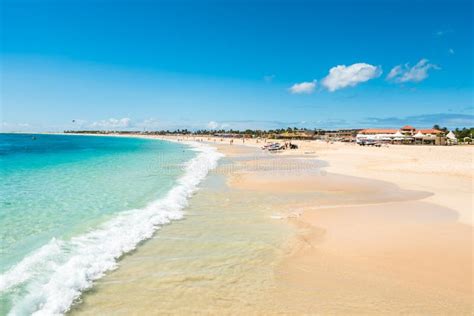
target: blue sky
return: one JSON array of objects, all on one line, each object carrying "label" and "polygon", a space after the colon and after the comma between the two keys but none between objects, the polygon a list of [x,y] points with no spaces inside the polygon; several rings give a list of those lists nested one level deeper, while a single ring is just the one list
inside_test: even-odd
[{"label": "blue sky", "polygon": [[420,127],[429,127],[436,123],[450,127],[474,125],[473,108],[473,15],[472,0],[410,1],[406,0],[352,1],[345,0],[325,1],[139,1],[86,0],[82,1],[1,0],[1,115],[3,131],[55,131],[71,128],[104,129],[245,128],[274,128],[292,126],[315,128],[338,128],[378,126],[395,127],[407,123]]}]

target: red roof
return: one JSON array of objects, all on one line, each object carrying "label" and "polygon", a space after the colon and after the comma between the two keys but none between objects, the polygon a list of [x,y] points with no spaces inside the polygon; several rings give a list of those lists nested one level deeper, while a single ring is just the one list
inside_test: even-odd
[{"label": "red roof", "polygon": [[394,134],[398,131],[395,129],[365,129],[359,132],[362,134]]},{"label": "red roof", "polygon": [[443,133],[442,131],[434,129],[421,129],[423,130],[418,130],[423,134],[438,134]]},{"label": "red roof", "polygon": [[415,130],[415,128],[409,125],[406,125],[402,127],[401,130]]}]

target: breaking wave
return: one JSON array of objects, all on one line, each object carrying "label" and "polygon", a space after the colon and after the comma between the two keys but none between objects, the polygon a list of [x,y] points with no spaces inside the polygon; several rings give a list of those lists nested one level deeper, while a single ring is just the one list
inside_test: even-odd
[{"label": "breaking wave", "polygon": [[197,143],[186,143],[199,153],[192,159],[186,163],[184,175],[177,180],[177,184],[162,198],[151,203],[145,208],[129,210],[121,213],[116,217],[91,232],[66,240],[54,239],[33,253],[26,257],[22,261],[0,276],[0,292],[15,291],[18,286],[25,286],[14,305],[9,315],[61,315],[68,311],[74,302],[79,299],[82,292],[92,287],[94,281],[100,278],[107,272],[118,268],[117,260],[124,254],[136,248],[140,242],[152,237],[153,233],[163,225],[183,217],[183,210],[186,206],[189,198],[197,189],[198,184],[203,180],[211,169],[215,168],[219,159],[222,155],[216,149],[206,145]]}]

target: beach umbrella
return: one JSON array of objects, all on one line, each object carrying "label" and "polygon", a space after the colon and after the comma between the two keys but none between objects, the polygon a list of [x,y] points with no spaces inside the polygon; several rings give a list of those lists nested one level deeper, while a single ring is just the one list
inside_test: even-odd
[{"label": "beach umbrella", "polygon": [[416,138],[423,138],[424,135],[420,132],[422,131],[418,131],[416,134],[416,135],[413,136]]},{"label": "beach umbrella", "polygon": [[402,134],[400,130],[398,130],[394,135],[394,137],[399,138],[403,138],[404,135]]},{"label": "beach umbrella", "polygon": [[449,139],[452,140],[456,140],[456,138],[455,134],[451,131],[445,136]]}]

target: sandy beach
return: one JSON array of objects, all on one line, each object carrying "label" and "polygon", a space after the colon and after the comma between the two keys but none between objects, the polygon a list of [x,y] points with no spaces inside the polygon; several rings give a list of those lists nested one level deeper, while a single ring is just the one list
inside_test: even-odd
[{"label": "sandy beach", "polygon": [[[83,303],[72,312],[86,314],[105,313],[119,310],[140,312],[237,314],[242,313],[267,314],[408,314],[470,315],[473,311],[472,272],[473,248],[472,212],[473,180],[473,147],[393,146],[378,148],[359,147],[355,144],[295,141],[299,149],[270,154],[261,150],[262,140],[235,140],[232,146],[227,139],[190,137],[186,139],[207,142],[226,155],[226,162],[210,175],[210,181],[190,201],[190,214],[205,216],[202,212],[227,210],[222,218],[215,217],[207,229],[208,238],[217,239],[226,250],[204,246],[205,254],[220,253],[223,266],[239,267],[239,274],[223,269],[213,277],[198,269],[198,275],[211,278],[204,287],[193,269],[176,269],[176,265],[166,266],[166,271],[186,274],[186,291],[176,289],[154,275],[164,272],[156,257],[164,246],[160,236],[177,227],[164,228],[156,238],[142,246],[132,256],[123,258],[120,269],[99,281],[98,290],[86,295]],[[168,299],[149,302],[146,293],[152,289],[159,297],[162,290],[169,294]],[[242,237],[247,240],[237,248],[226,247]],[[193,262],[199,266],[209,264],[200,254]],[[229,235],[219,235],[217,227],[227,227]],[[144,257],[152,258],[153,265],[143,266]],[[176,243],[174,248],[187,247],[182,243]],[[234,251],[240,253],[238,257],[229,255]],[[263,237],[267,239],[264,244],[259,244]],[[237,250],[244,246],[247,251]]]},{"label": "sandy beach", "polygon": [[473,0],[315,1],[269,0],[235,1],[111,1],[1,0],[0,195],[0,316],[59,315],[115,316],[142,315],[474,315],[474,129]]},{"label": "sandy beach", "polygon": [[[318,173],[272,172],[270,176],[260,171],[240,174],[237,181],[230,180],[231,186],[276,194],[287,192],[319,192],[327,190],[340,193],[346,196],[343,203],[316,197],[313,202],[291,203],[287,210],[298,209],[297,217],[289,219],[301,228],[301,244],[292,249],[292,255],[285,259],[279,270],[282,282],[281,289],[305,287],[314,293],[313,297],[301,293],[288,297],[299,297],[296,303],[304,313],[309,311],[377,313],[450,313],[463,314],[472,312],[472,271],[473,237],[472,229],[473,191],[473,147],[391,146],[379,148],[367,148],[345,143],[303,142],[299,141],[299,150],[284,152],[279,160],[288,160],[291,156],[304,160],[314,156],[328,164]],[[247,139],[245,145],[258,146]],[[221,149],[228,154],[236,151]]]}]

